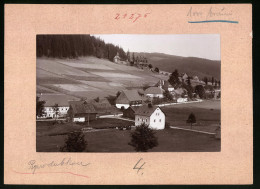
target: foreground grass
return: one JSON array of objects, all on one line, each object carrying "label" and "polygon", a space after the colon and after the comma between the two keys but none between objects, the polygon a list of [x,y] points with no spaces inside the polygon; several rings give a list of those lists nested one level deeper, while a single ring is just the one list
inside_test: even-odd
[{"label": "foreground grass", "polygon": [[204,102],[186,104],[182,104],[170,106],[162,107],[162,109],[166,115],[166,121],[172,126],[187,128],[190,128],[189,124],[185,123],[190,113],[192,112],[194,113],[196,117],[197,123],[193,128],[194,129],[200,130],[209,131],[215,130],[218,125],[219,127],[220,121],[220,101],[202,101]]},{"label": "foreground grass", "polygon": [[[112,128],[123,126],[133,125],[132,122],[122,120],[107,118],[103,118],[90,122],[90,126],[67,123],[65,124],[58,124],[54,125],[50,122],[37,122],[37,129],[36,144],[37,152],[58,152],[60,147],[64,144],[64,140],[69,132],[80,130],[85,127],[91,127],[99,130],[95,132],[89,132],[85,133],[85,137],[88,142],[87,152],[134,152],[134,148],[128,145],[131,139],[130,135],[132,131],[124,130],[126,131],[120,131]],[[192,111],[195,115],[197,120],[197,125],[193,126],[193,130],[198,130],[212,132],[214,133],[220,122],[220,101],[206,101],[199,103],[183,104],[171,106],[161,107],[166,114],[166,120],[171,124],[169,125],[185,128],[190,128],[190,125],[186,123],[188,116]],[[173,129],[165,129],[160,131],[156,131],[156,135],[158,138],[159,146],[150,150],[150,152],[192,152],[194,151],[201,152],[220,151],[220,141],[215,139],[212,135],[203,134]],[[101,130],[106,128],[108,130]]]},{"label": "foreground grass", "polygon": [[36,126],[36,130],[37,136],[48,136],[65,135],[71,132],[81,130],[82,128],[86,128],[103,129],[114,128],[122,126],[129,126],[134,125],[134,123],[130,121],[121,120],[117,119],[105,118],[101,118],[103,119],[99,119],[91,121],[90,121],[89,125],[86,123],[83,124],[69,123],[58,124],[53,121],[47,121],[37,122]]},{"label": "foreground grass", "polygon": [[[220,151],[220,141],[215,139],[214,137],[210,135],[172,129],[164,129],[166,130],[156,131],[156,135],[158,138],[159,145],[148,152],[194,152],[192,151],[201,152]],[[89,132],[85,133],[85,138],[88,142],[88,144],[86,152],[134,152],[133,147],[129,146],[128,143],[131,139],[130,133],[134,131],[126,130],[122,131],[114,129],[109,129],[107,130],[101,130],[94,132]],[[66,137],[66,135],[58,135],[56,136],[37,136],[36,144],[37,152],[54,152],[59,151],[59,148],[64,144],[64,140]]]}]

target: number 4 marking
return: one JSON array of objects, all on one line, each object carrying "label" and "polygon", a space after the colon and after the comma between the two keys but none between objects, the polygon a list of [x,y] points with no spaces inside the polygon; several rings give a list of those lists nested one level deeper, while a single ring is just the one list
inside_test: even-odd
[{"label": "number 4 marking", "polygon": [[[137,167],[139,163],[144,159],[142,157],[135,165],[133,169],[138,169],[137,174],[141,169],[145,169],[143,168],[142,168],[146,162],[145,162],[139,167]],[[142,172],[142,174],[143,174],[143,173]]]}]

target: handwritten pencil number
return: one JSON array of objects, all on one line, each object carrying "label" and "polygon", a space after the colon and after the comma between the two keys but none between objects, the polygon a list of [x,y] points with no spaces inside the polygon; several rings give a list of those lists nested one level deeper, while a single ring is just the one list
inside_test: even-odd
[{"label": "handwritten pencil number", "polygon": [[[142,158],[140,159],[139,160],[135,165],[133,169],[137,169],[137,174],[138,174],[140,170],[144,169],[143,166],[144,166],[146,162],[141,161],[144,159]],[[143,175],[143,172],[140,174]]]}]

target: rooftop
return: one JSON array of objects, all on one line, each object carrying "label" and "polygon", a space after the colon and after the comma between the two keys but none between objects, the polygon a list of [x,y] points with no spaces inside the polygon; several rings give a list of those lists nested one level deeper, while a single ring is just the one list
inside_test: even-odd
[{"label": "rooftop", "polygon": [[149,87],[149,88],[145,90],[145,94],[163,94],[163,89],[162,89],[158,87]]},{"label": "rooftop", "polygon": [[85,101],[70,101],[69,103],[71,108],[72,108],[75,114],[84,113],[97,113],[93,105],[89,103],[88,103]]},{"label": "rooftop", "polygon": [[123,92],[126,96],[129,101],[133,101],[142,100],[142,97],[139,95],[138,90],[124,90]]},{"label": "rooftop", "polygon": [[155,106],[151,105],[152,106],[148,105],[145,105],[141,106],[137,109],[135,113],[136,115],[151,116],[152,113],[158,108],[159,108],[159,106]]},{"label": "rooftop", "polygon": [[55,106],[55,104],[58,104],[58,106],[69,106],[69,101],[78,100],[80,99],[77,98],[72,96],[61,94],[44,94],[40,95],[40,94],[36,96],[40,97],[40,98],[41,101],[45,101],[46,102],[44,106],[48,107]]}]

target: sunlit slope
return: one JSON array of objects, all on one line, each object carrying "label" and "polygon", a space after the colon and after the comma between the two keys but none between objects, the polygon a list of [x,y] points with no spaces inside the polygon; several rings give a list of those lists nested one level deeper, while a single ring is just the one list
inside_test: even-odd
[{"label": "sunlit slope", "polygon": [[61,93],[70,95],[81,98],[81,97],[86,98],[104,97],[110,95],[115,95],[119,90],[128,89],[135,87],[140,87],[146,84],[153,84],[157,83],[159,79],[168,79],[168,77],[145,70],[139,69],[135,67],[117,64],[116,64],[105,59],[100,59],[93,57],[83,57],[85,58],[71,59],[63,59],[41,58],[37,58],[37,93]]}]

